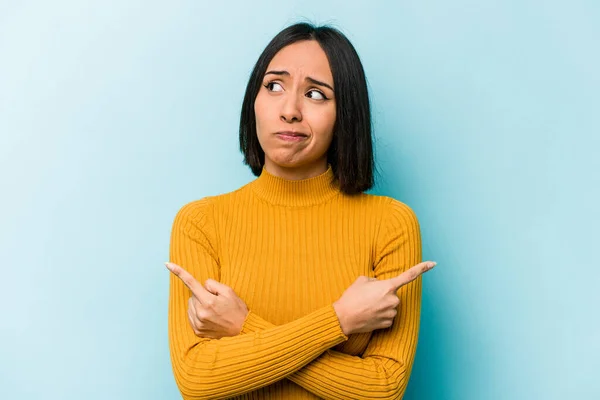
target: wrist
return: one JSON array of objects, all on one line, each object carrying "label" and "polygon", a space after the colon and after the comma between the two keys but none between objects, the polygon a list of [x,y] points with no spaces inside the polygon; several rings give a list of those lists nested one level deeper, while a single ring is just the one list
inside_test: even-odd
[{"label": "wrist", "polygon": [[348,336],[352,333],[345,313],[343,308],[338,302],[334,302],[333,305],[335,311],[337,315],[340,325],[340,327],[343,332],[346,336]]},{"label": "wrist", "polygon": [[246,314],[239,329],[238,335],[239,334],[241,334],[248,330],[248,326],[251,325],[252,321],[251,321],[253,316],[249,310],[246,310]]}]

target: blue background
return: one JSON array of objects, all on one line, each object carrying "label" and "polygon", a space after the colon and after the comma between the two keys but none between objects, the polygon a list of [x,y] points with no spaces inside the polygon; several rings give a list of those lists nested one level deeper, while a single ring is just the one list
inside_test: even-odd
[{"label": "blue background", "polygon": [[424,258],[439,262],[435,270],[425,275],[420,346],[405,399],[600,399],[600,335],[597,249],[599,217],[600,7],[597,1],[360,1],[233,2],[67,1],[0,2],[0,251],[3,260],[0,287],[0,399],[180,399],[172,376],[167,342],[168,252],[170,229],[177,210],[188,201],[233,190],[254,178],[242,162],[237,136],[241,100],[251,68],[268,41],[288,24],[305,20],[337,26],[350,38],[362,58],[372,94],[379,179],[374,193],[390,195],[413,207],[421,223]]}]

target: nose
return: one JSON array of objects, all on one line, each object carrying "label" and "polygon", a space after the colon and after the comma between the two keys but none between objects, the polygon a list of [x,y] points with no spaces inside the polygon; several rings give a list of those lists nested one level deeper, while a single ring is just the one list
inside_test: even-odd
[{"label": "nose", "polygon": [[281,120],[285,122],[302,121],[302,114],[298,102],[297,96],[291,94],[283,103],[281,111]]}]

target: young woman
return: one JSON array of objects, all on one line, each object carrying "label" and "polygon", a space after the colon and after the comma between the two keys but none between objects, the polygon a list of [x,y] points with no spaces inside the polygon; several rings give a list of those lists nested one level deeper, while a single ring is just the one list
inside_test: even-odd
[{"label": "young woman", "polygon": [[170,262],[166,263],[171,272],[169,306],[169,339],[173,372],[184,399],[244,398],[249,399],[332,399],[401,398],[406,388],[416,350],[419,324],[421,288],[420,274],[434,267],[434,262],[422,262],[419,223],[412,209],[396,199],[363,193],[373,185],[373,158],[370,107],[364,70],[353,45],[335,28],[300,23],[286,28],[271,41],[260,56],[248,81],[240,121],[240,148],[257,179],[232,192],[203,198],[184,205],[175,216],[170,245]]}]

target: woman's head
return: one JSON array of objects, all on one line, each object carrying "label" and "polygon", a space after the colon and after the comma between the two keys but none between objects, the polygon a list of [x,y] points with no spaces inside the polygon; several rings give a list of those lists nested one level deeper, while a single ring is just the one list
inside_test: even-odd
[{"label": "woman's head", "polygon": [[[272,39],[260,56],[253,70],[246,89],[240,121],[240,149],[244,153],[245,161],[256,176],[260,175],[263,165],[271,163],[284,168],[306,168],[312,165],[326,162],[330,164],[343,192],[350,194],[362,192],[373,186],[373,157],[370,108],[366,80],[361,62],[353,46],[343,34],[331,27],[318,27],[305,23],[299,23],[285,29]],[[301,137],[286,137],[281,131],[297,132]]]}]

